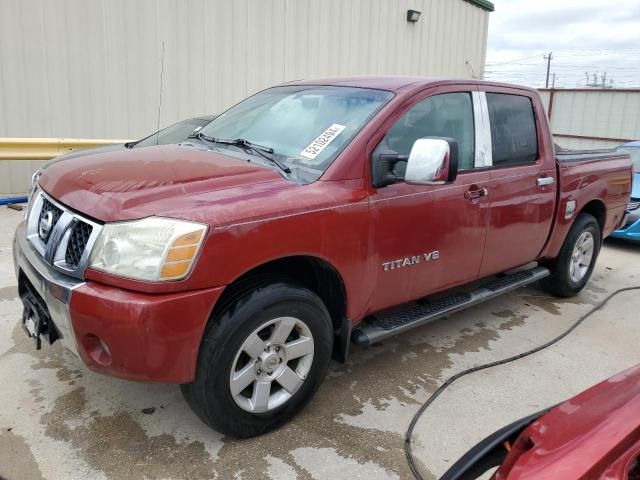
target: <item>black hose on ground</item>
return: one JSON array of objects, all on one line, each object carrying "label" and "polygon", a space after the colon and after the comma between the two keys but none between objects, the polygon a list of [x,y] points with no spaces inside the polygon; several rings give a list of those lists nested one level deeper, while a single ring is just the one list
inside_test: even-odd
[{"label": "black hose on ground", "polygon": [[627,287],[616,290],[607,296],[603,301],[581,316],[564,331],[559,335],[543,344],[522,353],[500,360],[480,365],[467,369],[456,374],[447,379],[421,406],[412,419],[405,434],[405,441],[404,445],[405,455],[409,466],[416,480],[424,480],[418,469],[413,455],[411,442],[414,429],[420,418],[429,406],[439,397],[442,392],[458,379],[469,374],[497,366],[506,364],[534,354],[543,350],[555,344],[567,336],[589,317],[594,313],[602,308],[614,297],[623,292],[635,290],[640,290],[640,286]]}]

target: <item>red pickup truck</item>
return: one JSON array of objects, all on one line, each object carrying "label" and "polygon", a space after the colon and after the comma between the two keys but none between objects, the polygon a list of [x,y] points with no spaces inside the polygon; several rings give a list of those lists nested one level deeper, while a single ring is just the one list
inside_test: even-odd
[{"label": "red pickup truck", "polygon": [[312,397],[326,373],[330,358],[345,359],[351,342],[368,345],[537,280],[552,294],[565,297],[578,293],[589,279],[603,239],[622,224],[631,188],[631,160],[621,153],[556,153],[543,106],[535,90],[494,83],[402,77],[365,77],[288,83],[259,92],[226,111],[182,144],[92,154],[54,163],[35,175],[26,218],[16,231],[14,246],[15,266],[24,307],[23,327],[37,344],[62,340],[91,370],[128,379],[181,384],[187,402],[206,423],[232,436],[245,437],[264,433],[286,422]]}]

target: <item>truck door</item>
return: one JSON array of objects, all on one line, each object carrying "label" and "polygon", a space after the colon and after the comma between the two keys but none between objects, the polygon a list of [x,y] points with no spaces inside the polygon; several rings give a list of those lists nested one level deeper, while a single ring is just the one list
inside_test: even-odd
[{"label": "truck door", "polygon": [[484,255],[480,276],[490,275],[531,262],[538,257],[549,235],[555,206],[556,175],[555,156],[543,142],[543,136],[536,133],[546,131],[539,121],[545,113],[535,109],[539,103],[535,101],[534,94],[514,89],[483,87],[480,93],[481,105],[488,115],[491,133],[491,149],[489,191],[490,214]]},{"label": "truck door", "polygon": [[[378,160],[381,151],[408,155],[415,141],[424,137],[448,137],[456,140],[459,147],[459,172],[455,182],[442,185],[409,185],[401,181],[374,190],[370,199],[371,224],[374,249],[373,256],[376,283],[370,303],[371,310],[378,310],[476,279],[481,265],[488,218],[488,202],[485,194],[489,179],[489,171],[482,170],[484,159],[488,154],[488,140],[475,132],[483,123],[477,93],[470,85],[467,89],[450,87],[430,90],[417,95],[388,121],[377,138],[373,139],[371,162]],[[399,162],[395,168],[396,175],[402,179],[407,162]]]}]

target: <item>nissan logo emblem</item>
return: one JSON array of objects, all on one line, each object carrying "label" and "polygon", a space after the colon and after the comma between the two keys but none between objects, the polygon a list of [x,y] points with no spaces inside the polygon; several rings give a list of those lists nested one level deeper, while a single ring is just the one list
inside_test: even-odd
[{"label": "nissan logo emblem", "polygon": [[40,220],[38,228],[39,236],[44,240],[48,235],[53,225],[53,214],[51,211],[47,211],[45,215],[44,214]]}]

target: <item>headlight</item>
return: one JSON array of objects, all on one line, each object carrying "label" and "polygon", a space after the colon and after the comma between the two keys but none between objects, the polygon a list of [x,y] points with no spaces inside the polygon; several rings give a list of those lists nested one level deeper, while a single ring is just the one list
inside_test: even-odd
[{"label": "headlight", "polygon": [[140,220],[105,224],[95,244],[90,259],[90,267],[107,273],[139,280],[154,281],[177,280],[185,277],[190,271],[203,242],[207,228],[205,225],[184,221],[158,217],[151,217]]}]

